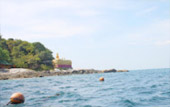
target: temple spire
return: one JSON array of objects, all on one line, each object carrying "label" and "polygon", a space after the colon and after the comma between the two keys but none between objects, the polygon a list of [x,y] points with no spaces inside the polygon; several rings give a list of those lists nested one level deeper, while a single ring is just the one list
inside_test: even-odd
[{"label": "temple spire", "polygon": [[57,52],[56,57],[56,59],[59,60],[59,54]]}]

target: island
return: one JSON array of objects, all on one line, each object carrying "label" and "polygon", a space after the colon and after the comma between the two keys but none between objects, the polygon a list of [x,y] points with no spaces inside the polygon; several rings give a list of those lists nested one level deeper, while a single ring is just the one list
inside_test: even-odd
[{"label": "island", "polygon": [[38,42],[31,43],[26,41],[10,38],[7,40],[0,35],[0,80],[4,80],[20,78],[29,78],[38,77],[51,76],[62,75],[81,74],[100,73],[122,72],[128,72],[128,70],[119,70],[113,69],[105,70],[85,69],[73,69],[72,64],[72,62],[73,61],[60,58],[58,52],[55,59],[54,58],[52,55],[52,51],[45,47],[42,43]]}]

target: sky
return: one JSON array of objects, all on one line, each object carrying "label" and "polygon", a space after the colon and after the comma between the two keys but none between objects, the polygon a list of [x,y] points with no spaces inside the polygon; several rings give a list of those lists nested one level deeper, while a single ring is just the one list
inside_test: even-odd
[{"label": "sky", "polygon": [[76,69],[97,69],[101,70],[114,68],[117,69],[141,69],[164,68],[170,68],[170,0],[0,0],[0,32],[3,38],[9,38],[20,39],[32,42],[40,42],[53,52],[53,56],[56,57],[57,52],[61,58],[69,59],[72,60],[72,66]]}]

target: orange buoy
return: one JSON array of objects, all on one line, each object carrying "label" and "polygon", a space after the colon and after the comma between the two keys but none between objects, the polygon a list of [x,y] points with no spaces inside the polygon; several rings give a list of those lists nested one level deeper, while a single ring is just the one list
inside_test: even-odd
[{"label": "orange buoy", "polygon": [[24,103],[25,99],[22,93],[17,92],[17,93],[12,94],[12,96],[10,98],[11,104],[15,104]]},{"label": "orange buoy", "polygon": [[99,79],[100,81],[104,81],[104,77],[100,77]]}]

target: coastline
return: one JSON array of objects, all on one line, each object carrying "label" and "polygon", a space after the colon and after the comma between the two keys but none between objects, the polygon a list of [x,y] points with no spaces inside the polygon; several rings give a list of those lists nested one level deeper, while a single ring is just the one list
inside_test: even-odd
[{"label": "coastline", "polygon": [[128,72],[128,70],[118,70],[114,69],[104,70],[86,69],[76,69],[78,70],[74,69],[64,70],[60,70],[56,71],[58,70],[42,71],[36,71],[28,69],[20,68],[14,68],[10,69],[0,69],[0,80],[7,80],[11,79],[24,78],[32,78],[37,77],[52,76],[68,75],[77,74],[85,74],[100,73],[105,73],[120,72]]}]

